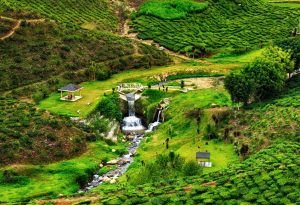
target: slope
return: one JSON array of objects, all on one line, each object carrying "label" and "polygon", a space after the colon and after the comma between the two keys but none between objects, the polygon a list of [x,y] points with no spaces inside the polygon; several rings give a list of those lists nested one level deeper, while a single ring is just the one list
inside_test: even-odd
[{"label": "slope", "polygon": [[273,39],[288,36],[292,29],[297,26],[298,22],[297,18],[300,11],[296,9],[292,9],[276,7],[262,1],[244,0],[228,1],[230,0],[219,0],[215,1],[208,1],[208,9],[198,12],[191,12],[184,17],[179,19],[172,19],[160,18],[143,12],[143,10],[139,10],[133,17],[132,28],[134,29],[130,32],[137,32],[140,39],[152,39],[160,45],[177,52],[183,53],[187,55],[199,57],[208,56],[215,53],[242,53],[250,50],[259,48],[269,43]]}]

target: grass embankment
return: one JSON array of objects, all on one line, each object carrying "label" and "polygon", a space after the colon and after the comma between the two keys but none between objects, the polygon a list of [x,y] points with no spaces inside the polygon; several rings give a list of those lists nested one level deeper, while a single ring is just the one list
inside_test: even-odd
[{"label": "grass embankment", "polygon": [[[185,63],[187,64],[171,65],[173,66],[156,67],[149,69],[141,69],[124,71],[121,73],[113,75],[110,79],[103,81],[96,81],[88,82],[81,84],[84,88],[82,92],[83,98],[79,101],[70,103],[60,101],[60,93],[53,93],[46,99],[40,102],[39,108],[45,109],[57,114],[69,116],[76,116],[85,117],[94,109],[104,93],[108,93],[112,91],[112,88],[117,86],[120,82],[135,82],[137,81],[142,83],[146,86],[148,82],[158,82],[163,78],[169,75],[173,75],[177,73],[202,73],[221,74],[228,73],[232,69],[240,68],[238,64],[234,64],[220,65],[216,64],[210,65],[200,65],[197,63]],[[80,111],[79,113],[76,111]]]},{"label": "grass embankment", "polygon": [[[234,54],[239,53],[243,53],[260,48],[265,45],[267,45],[274,39],[285,37],[298,25],[298,18],[300,11],[299,9],[292,9],[273,6],[261,0],[244,0],[240,1],[222,0],[217,1],[209,0],[209,4],[207,9],[201,12],[195,12],[176,20],[171,20],[153,16],[151,13],[142,13],[143,6],[140,7],[141,9],[133,19],[133,31],[138,33],[138,37],[142,39],[151,39],[170,50],[186,54],[190,56],[201,57],[217,53],[229,53]],[[274,21],[278,22],[276,27],[274,27]],[[157,10],[161,9],[158,6]]]},{"label": "grass embankment", "polygon": [[[105,161],[109,159],[116,158],[118,154],[124,151],[124,145],[110,146],[102,141],[88,143],[87,152],[80,156],[72,159],[49,164],[39,165],[25,165],[21,164],[8,166],[0,168],[0,203],[11,202],[26,201],[34,198],[57,197],[62,195],[67,196],[75,193],[80,188],[79,184],[85,182],[91,174],[96,172],[99,168],[98,165],[103,160]],[[16,174],[16,181],[10,182],[6,182],[4,178],[4,170],[13,170]],[[112,153],[112,149],[118,150]]]}]

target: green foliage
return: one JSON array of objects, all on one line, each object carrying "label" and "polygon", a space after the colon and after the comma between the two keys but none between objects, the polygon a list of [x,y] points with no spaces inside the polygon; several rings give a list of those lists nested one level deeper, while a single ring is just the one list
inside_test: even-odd
[{"label": "green foliage", "polygon": [[299,113],[300,103],[299,104],[300,96],[300,80],[299,76],[295,76],[287,81],[287,85],[279,95],[268,100],[254,103],[245,107],[241,110],[230,114],[227,119],[221,124],[225,124],[223,128],[218,131],[219,135],[224,135],[226,129],[227,131],[226,137],[229,137],[233,141],[236,146],[238,152],[242,147],[244,145],[248,145],[249,149],[249,154],[253,154],[259,149],[263,149],[275,140],[286,140],[299,142],[299,131],[300,117]]},{"label": "green foliage", "polygon": [[241,73],[232,72],[227,76],[226,77],[224,83],[225,87],[230,94],[233,102],[242,102],[246,104],[248,103],[251,97],[252,97],[255,90],[253,79],[251,79],[245,75]]},{"label": "green foliage", "polygon": [[[105,203],[117,198],[119,199],[118,203],[127,203],[129,202],[155,204],[244,204],[276,204],[297,203],[300,196],[298,189],[300,183],[298,176],[300,163],[298,159],[300,144],[285,142],[275,144],[264,150],[255,154],[243,162],[234,164],[228,168],[222,170],[199,176],[169,179],[167,174],[164,179],[140,186],[131,186],[127,185],[126,189],[120,187],[116,187],[105,192],[100,190],[101,202]],[[143,175],[143,178],[147,180],[147,176]],[[169,157],[165,156],[166,160]]]},{"label": "green foliage", "polygon": [[204,10],[208,7],[208,3],[206,2],[195,2],[191,0],[169,0],[165,1],[159,0],[150,0],[152,1],[147,1],[139,7],[138,15],[147,15],[157,17],[162,19],[166,19],[171,20],[180,19],[186,17],[188,14],[193,13],[198,13]]},{"label": "green foliage", "polygon": [[95,27],[102,30],[111,31],[116,31],[117,27],[118,19],[114,14],[112,8],[110,8],[108,2],[104,1],[91,1],[87,2],[82,0],[77,1],[65,0],[58,2],[54,0],[50,0],[46,1],[42,0],[23,0],[19,1],[13,0],[8,1],[4,1],[4,5],[8,7],[17,11],[23,10],[33,12],[39,14],[48,18],[70,26],[75,26],[79,28],[80,26],[85,27],[85,22],[94,22]]},{"label": "green foliage", "polygon": [[[194,161],[190,161],[186,162],[185,159],[176,154],[172,151],[167,155],[158,155],[156,158],[154,162],[146,164],[140,171],[138,175],[129,182],[132,184],[144,184],[150,182],[157,182],[163,180],[172,179],[177,177],[190,176],[196,176],[201,174],[202,172],[202,167],[201,167]],[[140,176],[144,176],[141,179]]]},{"label": "green foliage", "polygon": [[122,113],[119,106],[119,101],[118,94],[112,94],[102,98],[97,107],[97,110],[99,110],[101,114],[102,115],[110,119],[115,119],[119,121],[123,120],[122,119]]},{"label": "green foliage", "polygon": [[292,38],[277,39],[274,44],[280,47],[281,47],[287,51],[291,51],[292,53],[291,58],[295,61],[294,70],[298,70],[300,67],[300,38],[294,38],[290,37]]},{"label": "green foliage", "polygon": [[245,66],[240,73],[232,73],[226,77],[225,82],[225,86],[231,95],[233,102],[243,102],[246,104],[251,100],[259,100],[269,98],[279,93],[284,88],[287,77],[287,72],[291,72],[294,66],[294,62],[291,59],[291,53],[283,51],[281,48],[275,47],[270,47],[260,57]]},{"label": "green foliage", "polygon": [[73,125],[69,120],[48,114],[44,111],[38,110],[31,104],[19,101],[15,99],[1,97],[0,102],[0,164],[10,164],[19,162],[42,163],[50,162],[68,158],[72,156],[77,155],[84,151],[86,146],[84,138],[84,133]]},{"label": "green foliage", "polygon": [[[250,0],[233,1],[229,0],[210,0],[208,8],[200,13],[193,13],[189,14],[183,19],[172,20],[159,18],[145,14],[137,17],[133,20],[134,31],[139,32],[138,37],[144,39],[152,39],[160,45],[177,52],[196,57],[210,56],[213,53],[223,53],[240,54],[268,45],[272,39],[282,38],[288,36],[290,32],[298,23],[299,10],[286,8],[277,7],[266,3],[261,0],[256,1]],[[275,20],[277,22],[275,27],[274,25]]]}]

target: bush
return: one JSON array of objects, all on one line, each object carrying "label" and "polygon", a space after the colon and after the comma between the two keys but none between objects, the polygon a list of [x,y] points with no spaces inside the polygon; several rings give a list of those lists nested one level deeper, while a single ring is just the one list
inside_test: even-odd
[{"label": "bush", "polygon": [[118,94],[112,94],[102,98],[102,99],[98,105],[97,107],[97,111],[98,109],[102,115],[110,119],[115,119],[121,122],[122,118],[122,113],[119,106],[119,101]]}]

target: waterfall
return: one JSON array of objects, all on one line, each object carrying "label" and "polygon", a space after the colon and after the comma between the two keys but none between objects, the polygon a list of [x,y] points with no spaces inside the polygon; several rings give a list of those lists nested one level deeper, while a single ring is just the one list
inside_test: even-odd
[{"label": "waterfall", "polygon": [[125,95],[128,103],[128,114],[129,116],[124,118],[123,121],[123,125],[122,130],[123,132],[128,134],[131,133],[143,133],[145,129],[145,128],[142,124],[142,123],[141,119],[135,116],[135,94],[133,93],[129,93]]},{"label": "waterfall", "polygon": [[147,132],[152,132],[157,126],[158,128],[158,126],[160,123],[160,119],[162,110],[158,110],[158,114],[155,122],[149,124],[148,129],[148,130],[145,131]]},{"label": "waterfall", "polygon": [[128,101],[128,112],[129,116],[135,116],[135,101]]}]

